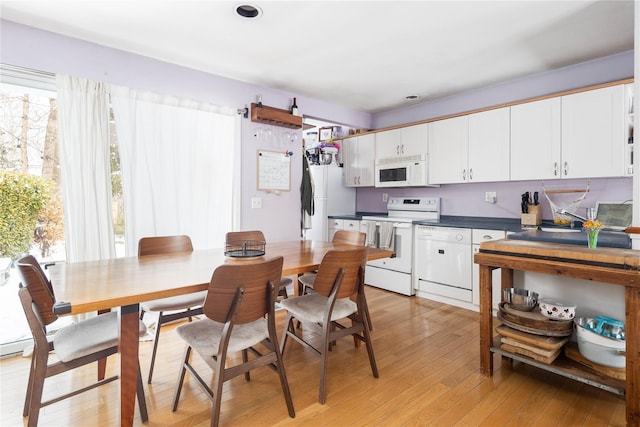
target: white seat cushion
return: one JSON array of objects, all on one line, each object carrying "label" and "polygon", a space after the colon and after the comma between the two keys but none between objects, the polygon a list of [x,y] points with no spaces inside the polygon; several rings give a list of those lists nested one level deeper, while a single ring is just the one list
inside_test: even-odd
[{"label": "white seat cushion", "polygon": [[[188,323],[180,326],[176,329],[179,336],[184,340],[202,356],[204,360],[210,363],[211,356],[217,355],[222,331],[224,324],[212,320],[208,318]],[[266,318],[261,318],[253,322],[245,324],[238,324],[234,325],[227,352],[237,352],[261,342],[268,337],[268,330]]]},{"label": "white seat cushion", "polygon": [[[328,298],[319,294],[308,294],[299,297],[287,299],[280,301],[281,307],[289,311],[297,320],[311,322],[318,323],[323,321],[323,317]],[[344,318],[357,311],[357,304],[348,298],[342,298],[336,300],[331,320],[336,320]]]},{"label": "white seat cushion", "polygon": [[[53,340],[56,353],[59,359],[64,362],[68,362],[89,354],[113,347],[118,345],[118,333],[119,333],[117,312],[114,311],[96,316],[89,319],[78,322],[64,328],[55,333]],[[146,333],[146,327],[143,322],[139,322],[139,333],[141,337]]]},{"label": "white seat cushion", "polygon": [[142,310],[149,312],[161,312],[185,309],[192,307],[195,307],[203,305],[208,291],[202,291],[200,292],[192,293],[178,296],[165,298],[144,302],[140,304]]},{"label": "white seat cushion", "polygon": [[310,274],[305,274],[297,278],[304,285],[312,288],[317,275],[318,274],[312,273]]}]

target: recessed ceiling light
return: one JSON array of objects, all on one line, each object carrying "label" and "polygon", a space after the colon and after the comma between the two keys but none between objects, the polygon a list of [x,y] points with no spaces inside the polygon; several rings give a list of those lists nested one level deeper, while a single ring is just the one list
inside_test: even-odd
[{"label": "recessed ceiling light", "polygon": [[420,97],[418,96],[420,95],[409,95],[404,98],[407,100],[414,100]]},{"label": "recessed ceiling light", "polygon": [[250,19],[252,18],[256,18],[262,15],[262,10],[257,6],[249,4],[243,4],[236,7],[236,13],[241,17]]}]

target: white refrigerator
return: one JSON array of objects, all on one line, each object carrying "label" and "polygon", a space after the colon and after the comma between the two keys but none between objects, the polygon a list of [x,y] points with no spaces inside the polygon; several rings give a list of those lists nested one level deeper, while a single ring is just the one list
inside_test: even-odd
[{"label": "white refrigerator", "polygon": [[328,165],[310,165],[309,168],[314,187],[314,214],[311,221],[311,228],[304,231],[305,240],[328,240],[328,216],[333,215],[354,215],[356,207],[356,192],[354,187],[345,187],[344,182],[344,169],[333,162]]}]

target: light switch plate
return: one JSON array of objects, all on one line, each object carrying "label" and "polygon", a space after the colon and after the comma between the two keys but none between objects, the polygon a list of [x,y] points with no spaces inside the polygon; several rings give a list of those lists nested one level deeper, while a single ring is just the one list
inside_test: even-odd
[{"label": "light switch plate", "polygon": [[257,209],[262,207],[262,201],[260,197],[253,197],[251,200],[251,206],[253,209]]}]

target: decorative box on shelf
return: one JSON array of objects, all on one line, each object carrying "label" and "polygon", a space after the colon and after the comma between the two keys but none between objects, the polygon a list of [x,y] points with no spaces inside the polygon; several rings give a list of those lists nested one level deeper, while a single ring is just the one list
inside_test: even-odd
[{"label": "decorative box on shelf", "polygon": [[251,103],[251,120],[255,122],[294,129],[298,129],[302,128],[303,117],[299,116],[296,116],[285,110],[263,105],[261,106],[255,103]]}]

